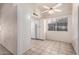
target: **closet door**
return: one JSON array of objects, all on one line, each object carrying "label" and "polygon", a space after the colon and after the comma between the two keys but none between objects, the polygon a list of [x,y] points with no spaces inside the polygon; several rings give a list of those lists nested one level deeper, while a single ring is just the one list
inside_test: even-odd
[{"label": "closet door", "polygon": [[36,34],[36,38],[39,39],[40,39],[40,20],[37,20],[35,27],[36,31],[35,29]]},{"label": "closet door", "polygon": [[31,19],[31,38],[35,38],[36,37],[35,34],[36,29],[34,28],[36,27],[35,20],[33,19]]},{"label": "closet door", "polygon": [[37,28],[36,33],[37,37],[36,35],[37,39],[41,39],[44,40],[45,39],[44,28],[44,20],[37,20]]},{"label": "closet door", "polygon": [[44,36],[44,20],[40,20],[40,31],[39,36],[40,34],[40,39],[44,40],[45,39]]}]

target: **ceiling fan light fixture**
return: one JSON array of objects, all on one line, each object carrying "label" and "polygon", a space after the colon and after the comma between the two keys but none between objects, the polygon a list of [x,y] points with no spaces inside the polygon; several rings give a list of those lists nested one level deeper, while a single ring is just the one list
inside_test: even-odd
[{"label": "ceiling fan light fixture", "polygon": [[53,15],[51,14],[55,14],[53,10],[51,10],[50,9],[49,14]]}]

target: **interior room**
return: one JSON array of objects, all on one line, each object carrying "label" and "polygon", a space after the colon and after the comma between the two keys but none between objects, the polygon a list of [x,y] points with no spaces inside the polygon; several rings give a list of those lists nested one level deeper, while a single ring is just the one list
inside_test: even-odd
[{"label": "interior room", "polygon": [[78,15],[79,11],[78,12],[79,8],[79,4],[75,3],[0,3],[0,55],[78,55],[79,53],[79,33],[78,35],[79,30],[78,21],[79,23],[78,19],[79,19]]},{"label": "interior room", "polygon": [[28,54],[26,55],[30,54],[41,55],[47,54],[45,55],[49,55],[58,54],[56,55],[61,54],[75,54],[75,52],[71,43],[72,43],[72,4],[56,4],[58,3],[54,4],[49,3],[45,4],[31,4],[34,5],[33,8],[31,7],[33,9],[32,13],[33,11],[33,15],[31,16],[32,17],[28,16],[31,20],[31,40],[33,45],[31,49],[27,50],[24,54]]},{"label": "interior room", "polygon": [[[22,26],[20,27],[19,25],[19,28],[22,32],[23,30],[23,36],[24,34],[23,39],[25,40],[22,40],[21,34],[19,30],[19,38],[18,36],[19,39],[17,40],[21,40],[18,43],[19,47],[17,48],[21,48],[18,51],[20,55],[23,52],[24,55],[74,55],[79,54],[78,39],[78,4],[64,3],[59,4],[57,3],[34,3],[32,4],[18,4],[18,11],[19,9],[18,13],[19,13],[18,19],[20,19],[19,23],[20,22],[24,21],[23,22],[22,24],[21,22]],[[21,20],[23,19],[28,19],[26,20]],[[27,24],[25,27],[26,22]],[[23,28],[22,30],[21,28]],[[28,32],[28,36],[27,34]],[[24,17],[25,16],[27,17]]]}]

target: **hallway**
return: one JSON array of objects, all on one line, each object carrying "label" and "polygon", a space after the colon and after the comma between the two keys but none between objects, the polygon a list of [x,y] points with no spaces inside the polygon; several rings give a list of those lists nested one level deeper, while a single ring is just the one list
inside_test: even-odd
[{"label": "hallway", "polygon": [[32,48],[25,52],[24,54],[27,55],[74,55],[75,53],[73,48],[71,44],[63,42],[55,41],[51,41],[47,40],[43,41],[39,40],[32,40],[32,44],[33,44]]}]

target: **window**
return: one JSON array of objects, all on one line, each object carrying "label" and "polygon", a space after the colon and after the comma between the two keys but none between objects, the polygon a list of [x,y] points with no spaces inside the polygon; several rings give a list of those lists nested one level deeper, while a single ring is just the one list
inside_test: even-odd
[{"label": "window", "polygon": [[68,17],[63,17],[59,19],[54,19],[56,18],[48,20],[48,31],[68,31]]}]

